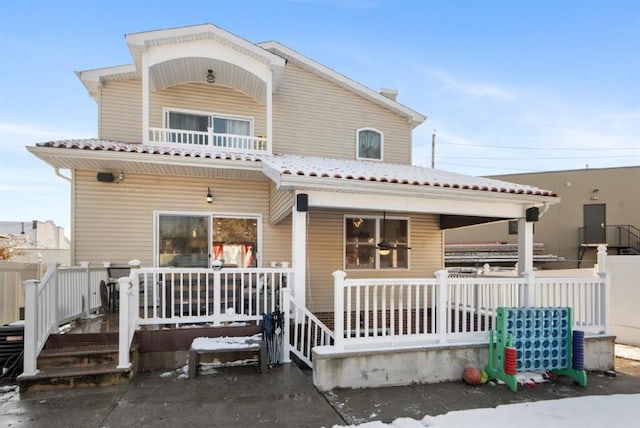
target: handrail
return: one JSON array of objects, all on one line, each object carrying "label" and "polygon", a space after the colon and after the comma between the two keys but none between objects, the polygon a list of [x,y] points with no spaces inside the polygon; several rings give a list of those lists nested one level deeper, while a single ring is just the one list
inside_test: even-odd
[{"label": "handrail", "polygon": [[208,147],[219,148],[227,150],[254,153],[271,153],[271,149],[268,144],[268,139],[264,137],[258,137],[243,135],[213,132],[212,128],[205,132],[201,131],[196,131],[166,128],[159,128],[151,127],[149,130],[149,142],[184,146],[185,145],[203,147]]},{"label": "handrail", "polygon": [[24,367],[23,375],[34,375],[38,372],[37,365],[37,358],[51,333],[65,323],[87,315],[101,306],[99,289],[100,281],[108,279],[106,268],[91,268],[88,263],[84,263],[79,267],[60,268],[58,263],[51,263],[41,281],[33,280],[24,281],[25,297]]},{"label": "handrail", "polygon": [[[632,248],[640,253],[640,229],[632,225],[607,225],[605,229],[605,242],[596,244],[606,244],[610,247],[623,248]],[[587,244],[585,235],[586,233],[586,227],[578,227],[579,241],[579,247]]]},{"label": "handrail", "polygon": [[293,297],[289,289],[283,289],[283,312],[290,315],[285,317],[285,358],[288,358],[289,352],[295,355],[312,369],[312,351],[314,347],[319,346],[334,345],[334,334],[327,326],[302,304]]}]

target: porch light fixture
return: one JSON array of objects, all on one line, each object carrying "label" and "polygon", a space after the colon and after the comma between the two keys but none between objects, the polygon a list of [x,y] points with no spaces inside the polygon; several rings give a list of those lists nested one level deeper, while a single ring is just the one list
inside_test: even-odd
[{"label": "porch light fixture", "polygon": [[596,188],[592,190],[592,194],[590,198],[592,200],[598,200],[599,198],[599,190],[600,189]]},{"label": "porch light fixture", "polygon": [[216,82],[215,76],[212,69],[208,69],[207,73],[206,78],[207,83],[212,84]]},{"label": "porch light fixture", "polygon": [[208,191],[206,197],[206,202],[210,204],[211,203],[213,202],[213,195],[211,194],[210,187],[208,187]]},{"label": "porch light fixture", "polygon": [[123,171],[121,171],[118,176],[118,181],[121,182],[119,181],[124,181],[125,179],[125,175]]}]

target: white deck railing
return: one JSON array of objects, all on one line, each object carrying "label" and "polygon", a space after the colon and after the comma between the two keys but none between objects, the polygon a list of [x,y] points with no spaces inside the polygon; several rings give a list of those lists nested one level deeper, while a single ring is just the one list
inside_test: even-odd
[{"label": "white deck railing", "polygon": [[214,133],[211,127],[207,132],[164,128],[149,128],[149,142],[154,143],[184,145],[215,148],[232,151],[263,153],[271,153],[267,138],[223,133]]},{"label": "white deck railing", "polygon": [[258,322],[262,320],[262,315],[282,308],[281,292],[292,280],[293,270],[289,268],[225,268],[221,270],[192,268],[140,268],[132,267],[129,279],[120,283],[120,346],[119,367],[129,367],[129,351],[136,328],[141,325],[177,325],[189,323],[209,323],[215,326],[236,322]]},{"label": "white deck railing", "polygon": [[346,349],[391,348],[401,346],[438,346],[456,344],[488,343],[489,331],[495,324],[496,311],[498,307],[573,307],[573,328],[595,334],[603,334],[608,332],[609,278],[605,271],[605,249],[599,253],[599,262],[592,277],[537,277],[533,275],[509,278],[450,278],[446,270],[438,271],[434,279],[346,279],[346,272],[334,271],[334,284],[335,346],[337,350]]},{"label": "white deck railing", "polygon": [[33,375],[37,373],[37,358],[50,334],[63,324],[96,310],[101,306],[99,287],[101,281],[107,279],[107,269],[103,267],[94,268],[85,263],[80,267],[60,267],[57,263],[49,264],[47,271],[41,281],[33,280],[24,281],[25,301],[24,361],[24,375]]},{"label": "white deck railing", "polygon": [[300,304],[291,294],[289,289],[283,289],[283,313],[291,315],[285,318],[284,345],[285,343],[285,360],[288,360],[289,351],[310,367],[312,367],[312,349],[316,346],[334,345],[334,336],[332,331],[314,315],[308,310],[304,304]]}]

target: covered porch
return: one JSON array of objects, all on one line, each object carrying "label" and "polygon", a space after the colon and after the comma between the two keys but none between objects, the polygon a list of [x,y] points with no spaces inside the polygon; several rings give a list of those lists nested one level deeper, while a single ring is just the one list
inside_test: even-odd
[{"label": "covered porch", "polygon": [[[131,370],[142,361],[150,368],[166,368],[162,364],[180,366],[186,364],[185,344],[195,337],[229,335],[260,331],[261,313],[280,309],[286,314],[282,337],[283,350],[281,362],[288,363],[294,358],[313,369],[314,384],[323,391],[339,387],[366,387],[436,382],[458,379],[465,366],[485,366],[488,356],[489,332],[494,327],[497,307],[570,307],[573,311],[572,328],[585,332],[585,365],[588,370],[608,370],[614,366],[613,339],[609,332],[609,276],[606,270],[606,249],[602,246],[599,253],[598,265],[587,276],[528,276],[460,278],[450,277],[447,271],[438,271],[434,278],[396,279],[350,279],[342,270],[334,273],[334,321],[326,326],[291,293],[295,275],[294,269],[183,269],[139,268],[133,263],[130,276],[118,278],[120,303],[118,313],[103,313],[99,299],[99,283],[107,277],[104,267],[61,268],[52,266],[41,282],[26,282],[25,361],[23,379],[40,372],[38,357],[50,335],[73,321],[74,329],[65,334],[108,334],[117,339],[117,370]],[[148,355],[146,360],[139,355],[140,343],[155,343],[153,352],[167,352],[162,363]],[[211,304],[203,306],[201,298],[187,298],[208,284],[212,285]],[[163,350],[157,345],[163,342],[170,346]],[[214,296],[230,296],[226,302]],[[173,301],[162,296],[177,296]],[[241,293],[231,292],[235,286]]]}]

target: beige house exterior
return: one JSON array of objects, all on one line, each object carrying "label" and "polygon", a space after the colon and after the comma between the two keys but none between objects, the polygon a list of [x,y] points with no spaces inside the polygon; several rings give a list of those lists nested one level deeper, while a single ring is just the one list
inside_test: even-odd
[{"label": "beige house exterior", "polygon": [[[126,35],[133,64],[76,73],[98,106],[97,139],[43,142],[27,149],[54,168],[71,171],[72,219],[72,262],[123,264],[137,258],[143,266],[211,266],[217,260],[243,267],[290,263],[295,273],[294,295],[316,313],[330,313],[333,307],[332,271],[344,269],[351,278],[405,278],[430,277],[443,266],[443,229],[498,219],[518,219],[521,267],[531,268],[532,223],[524,218],[528,209],[542,210],[559,202],[557,194],[544,188],[411,166],[412,131],[427,117],[397,102],[393,90],[376,92],[277,42],[255,44],[208,24]],[[248,238],[243,242],[232,229],[238,227]]]},{"label": "beige house exterior", "polygon": [[[610,254],[627,253],[636,255],[640,238],[638,234],[640,226],[640,200],[632,189],[640,180],[640,166],[629,167],[571,170],[492,176],[492,178],[518,183],[525,183],[556,190],[562,199],[562,203],[550,206],[535,225],[534,242],[544,244],[545,251],[562,257],[566,260],[562,262],[545,263],[545,267],[550,269],[593,266],[596,259],[596,247],[600,242],[608,245]],[[508,220],[500,222],[447,231],[445,236],[446,244],[464,243],[495,242],[517,243],[517,234],[509,234]],[[585,225],[588,230],[590,221],[598,232],[592,239],[585,235]],[[593,214],[597,215],[591,221],[588,217]]]}]

